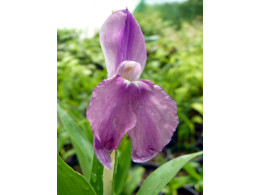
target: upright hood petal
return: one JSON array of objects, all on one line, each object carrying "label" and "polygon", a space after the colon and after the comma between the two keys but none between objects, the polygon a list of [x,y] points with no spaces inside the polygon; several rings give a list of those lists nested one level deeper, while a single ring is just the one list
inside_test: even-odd
[{"label": "upright hood petal", "polygon": [[100,35],[100,41],[101,45],[105,58],[108,73],[108,77],[110,78],[116,75],[116,71],[120,63],[124,61],[134,61],[138,62],[141,66],[141,73],[145,66],[147,56],[145,43],[143,35],[140,27],[138,23],[132,14],[126,9],[124,10],[120,10],[113,13],[109,16],[101,28]]}]

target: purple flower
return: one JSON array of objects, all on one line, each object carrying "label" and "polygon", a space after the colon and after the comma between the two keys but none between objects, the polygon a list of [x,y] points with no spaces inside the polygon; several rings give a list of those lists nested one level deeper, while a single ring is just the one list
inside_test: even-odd
[{"label": "purple flower", "polygon": [[145,66],[147,56],[145,43],[143,35],[139,25],[133,15],[127,9],[113,12],[107,19],[103,25],[100,32],[100,41],[105,58],[108,74],[108,79],[103,80],[94,90],[92,99],[87,110],[87,117],[90,122],[94,135],[94,139],[93,143],[96,156],[103,165],[110,169],[112,168],[110,156],[111,152],[116,149],[127,132],[132,142],[132,159],[136,162],[145,162],[151,159],[155,156],[169,143],[174,132],[179,122],[177,114],[176,102],[168,96],[166,92],[159,86],[148,80],[138,80]]}]

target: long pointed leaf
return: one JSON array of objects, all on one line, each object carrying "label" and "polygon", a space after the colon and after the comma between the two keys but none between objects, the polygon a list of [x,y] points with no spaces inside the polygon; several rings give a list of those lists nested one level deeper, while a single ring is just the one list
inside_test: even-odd
[{"label": "long pointed leaf", "polygon": [[96,157],[94,153],[93,162],[92,171],[90,181],[91,184],[97,193],[98,194],[102,195],[103,193],[103,171],[104,167],[99,161]]},{"label": "long pointed leaf", "polygon": [[122,142],[120,144],[120,154],[118,158],[118,162],[117,171],[115,177],[115,192],[116,194],[120,194],[126,182],[127,176],[128,173],[131,166],[131,149],[132,151],[131,143],[130,141],[124,138]]},{"label": "long pointed leaf", "polygon": [[170,161],[164,164],[151,173],[144,182],[137,194],[138,195],[154,195],[159,194],[159,193],[167,184],[179,171],[186,163],[195,157],[200,155],[204,152],[201,152],[203,151],[195,153],[181,156]]},{"label": "long pointed leaf", "polygon": [[145,168],[140,166],[136,166],[138,167],[135,167],[129,171],[128,181],[127,182],[124,187],[123,192],[124,195],[129,195],[133,194],[136,188],[137,188],[141,181],[143,177],[145,170]]},{"label": "long pointed leaf", "polygon": [[116,178],[115,180],[116,177],[118,165],[118,152],[119,151],[115,150],[115,157],[114,170],[113,175],[112,190],[112,195],[116,195],[115,190],[115,184],[116,186],[115,182]]},{"label": "long pointed leaf", "polygon": [[59,155],[57,155],[57,194],[60,195],[81,195],[85,194],[92,195],[96,195],[96,193],[86,179],[80,174],[75,171],[63,161]]},{"label": "long pointed leaf", "polygon": [[64,127],[68,133],[71,139],[74,149],[75,147],[77,158],[78,156],[79,163],[82,170],[83,174],[86,178],[88,181],[90,178],[91,172],[93,159],[93,155],[94,153],[92,144],[89,141],[83,133],[82,131],[68,114],[63,110],[59,104],[57,106],[58,115],[62,122]]}]

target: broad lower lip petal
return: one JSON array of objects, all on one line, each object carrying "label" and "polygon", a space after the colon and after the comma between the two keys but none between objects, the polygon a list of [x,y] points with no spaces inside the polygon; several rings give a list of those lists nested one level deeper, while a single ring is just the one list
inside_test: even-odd
[{"label": "broad lower lip petal", "polygon": [[[115,77],[102,81],[95,89],[87,111],[87,117],[89,120],[95,137],[94,144],[94,150],[100,162],[108,168],[111,168],[111,162],[110,155],[112,151],[116,149],[127,132],[132,142],[132,159],[136,162],[144,162],[150,160],[159,153],[170,140],[178,124],[178,120],[176,102],[168,96],[166,92],[160,87],[151,81],[145,80],[134,81],[127,84],[123,78],[117,75]],[[138,82],[138,85],[137,85],[133,82]]]}]

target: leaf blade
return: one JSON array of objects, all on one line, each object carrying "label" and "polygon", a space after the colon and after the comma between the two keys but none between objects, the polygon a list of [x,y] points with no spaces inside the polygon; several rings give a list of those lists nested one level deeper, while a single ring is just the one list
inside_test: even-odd
[{"label": "leaf blade", "polygon": [[96,193],[93,189],[92,187],[86,179],[80,174],[75,171],[63,161],[59,155],[57,155],[57,194],[60,195],[83,194],[96,195]]},{"label": "leaf blade", "polygon": [[145,170],[146,169],[141,166],[136,166],[138,167],[135,167],[129,171],[129,176],[128,176],[129,178],[127,182],[124,187],[123,192],[123,194],[128,195],[129,195],[133,194],[136,188],[137,188],[141,181],[143,177]]},{"label": "leaf blade", "polygon": [[151,173],[144,182],[137,194],[138,195],[154,195],[159,193],[167,184],[179,171],[185,164],[193,158],[202,154],[202,150],[201,152],[194,153],[186,155],[181,156],[170,161],[164,164]]},{"label": "leaf blade", "polygon": [[71,139],[74,149],[75,147],[77,158],[78,156],[79,163],[82,170],[83,174],[86,178],[88,181],[90,178],[91,173],[93,158],[94,152],[92,144],[89,141],[78,126],[69,115],[70,114],[66,113],[58,103],[57,107],[58,115],[64,127],[68,133]]},{"label": "leaf blade", "polygon": [[114,182],[115,182],[115,192],[116,194],[120,194],[126,182],[128,172],[129,172],[131,165],[131,149],[132,151],[131,143],[130,141],[124,138],[120,146],[120,154],[118,158],[118,164]]},{"label": "leaf blade", "polygon": [[102,195],[103,193],[103,171],[104,167],[99,161],[95,155],[95,153],[93,159],[92,171],[90,181],[91,184],[97,193],[97,194],[101,194]]}]

